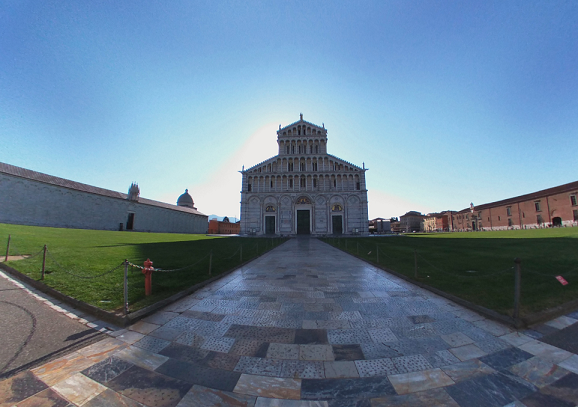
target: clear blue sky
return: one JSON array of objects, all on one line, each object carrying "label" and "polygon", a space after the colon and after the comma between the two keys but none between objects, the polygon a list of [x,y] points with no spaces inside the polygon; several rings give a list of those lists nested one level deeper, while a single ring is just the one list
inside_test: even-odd
[{"label": "clear blue sky", "polygon": [[124,193],[133,180],[139,183],[143,197],[173,203],[187,187],[201,213],[239,216],[241,166],[249,167],[276,154],[276,129],[298,120],[299,116],[328,128],[328,152],[353,163],[368,166],[369,217],[399,216],[411,209],[426,212],[466,208],[470,202],[481,204],[578,180],[578,2],[574,1],[302,1],[157,1],[5,1],[0,3],[0,161]]}]

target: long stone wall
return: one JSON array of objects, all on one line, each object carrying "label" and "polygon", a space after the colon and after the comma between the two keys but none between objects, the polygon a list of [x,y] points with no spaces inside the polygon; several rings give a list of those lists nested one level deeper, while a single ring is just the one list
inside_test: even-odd
[{"label": "long stone wall", "polygon": [[0,223],[7,223],[29,225],[87,229],[119,230],[121,222],[126,229],[129,213],[134,213],[133,231],[180,233],[206,233],[208,226],[208,216],[172,209],[90,193],[0,173]]}]

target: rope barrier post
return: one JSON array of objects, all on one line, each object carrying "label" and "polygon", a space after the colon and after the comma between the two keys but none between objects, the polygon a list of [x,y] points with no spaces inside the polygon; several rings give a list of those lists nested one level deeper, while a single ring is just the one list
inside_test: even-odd
[{"label": "rope barrier post", "polygon": [[129,311],[128,296],[128,268],[129,264],[128,259],[125,259],[124,264],[124,315],[128,315]]},{"label": "rope barrier post", "polygon": [[212,260],[213,252],[211,249],[209,259],[209,276],[212,275]]},{"label": "rope barrier post", "polygon": [[44,245],[43,252],[42,270],[41,271],[42,275],[41,276],[41,280],[44,280],[45,274],[45,267],[46,259],[47,247],[48,246]]},{"label": "rope barrier post", "polygon": [[419,278],[418,277],[418,270],[417,253],[417,249],[414,249],[414,261],[415,279]]},{"label": "rope barrier post", "polygon": [[515,276],[514,299],[514,313],[513,317],[517,320],[519,317],[520,300],[521,294],[521,258],[515,258],[514,261],[515,265],[514,270],[515,268]]},{"label": "rope barrier post", "polygon": [[5,258],[5,262],[7,262],[8,261],[9,251],[11,237],[10,233],[9,235],[7,245],[6,253]]}]

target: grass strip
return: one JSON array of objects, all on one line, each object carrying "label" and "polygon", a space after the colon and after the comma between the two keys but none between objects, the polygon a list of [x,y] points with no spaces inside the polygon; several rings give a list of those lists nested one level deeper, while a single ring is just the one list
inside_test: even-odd
[{"label": "grass strip", "polygon": [[[55,228],[0,224],[0,261],[4,260],[8,236],[11,235],[10,255],[36,255],[30,258],[6,262],[10,266],[36,280],[41,280],[42,248],[46,243],[49,254],[46,259],[45,278],[44,283],[65,294],[108,311],[121,311],[123,300],[123,283],[124,269],[120,264],[126,259],[137,265],[142,265],[147,258],[151,258],[154,267],[168,270],[185,268],[180,271],[166,273],[156,272],[152,275],[153,295],[146,297],[144,293],[144,277],[139,269],[130,267],[128,281],[130,310],[134,311],[154,303],[193,285],[232,269],[249,260],[257,257],[286,240],[279,238],[250,238],[209,236],[203,235],[125,232]],[[211,275],[209,275],[209,255],[212,251]]]},{"label": "grass strip", "polygon": [[[554,228],[548,229],[428,234],[410,234],[402,236],[355,238],[325,238],[324,241],[345,251],[405,275],[411,278],[474,303],[507,315],[513,315],[514,275],[514,257],[522,260],[521,299],[521,315],[526,315],[550,308],[578,298],[578,228]],[[565,286],[555,279],[560,274],[570,283]],[[417,278],[414,270],[417,257]]]}]

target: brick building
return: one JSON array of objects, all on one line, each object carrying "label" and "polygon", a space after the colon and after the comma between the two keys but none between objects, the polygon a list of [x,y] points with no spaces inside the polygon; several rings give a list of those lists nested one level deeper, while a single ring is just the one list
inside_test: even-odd
[{"label": "brick building", "polygon": [[537,228],[559,226],[578,226],[578,181],[539,191],[499,201],[471,207],[453,214],[452,219],[454,230],[458,231],[471,230],[499,230]]},{"label": "brick building", "polygon": [[208,234],[240,234],[240,221],[233,223],[229,221],[228,217],[224,217],[223,221],[219,221],[217,218],[209,220]]},{"label": "brick building", "polygon": [[423,220],[426,216],[416,211],[410,211],[400,217],[400,228],[402,232],[418,232],[422,230],[422,224]]}]

